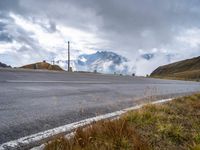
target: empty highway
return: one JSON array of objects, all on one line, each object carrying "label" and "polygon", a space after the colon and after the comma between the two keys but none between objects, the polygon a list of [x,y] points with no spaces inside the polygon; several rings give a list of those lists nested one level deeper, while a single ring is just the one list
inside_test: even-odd
[{"label": "empty highway", "polygon": [[0,69],[0,144],[25,136],[42,131],[77,121],[90,117],[122,109],[123,108],[130,107],[143,102],[153,100],[178,96],[200,91],[200,82],[179,81],[155,79],[140,77],[105,75],[98,74],[80,73],[57,72],[41,71],[34,71],[11,69]]}]

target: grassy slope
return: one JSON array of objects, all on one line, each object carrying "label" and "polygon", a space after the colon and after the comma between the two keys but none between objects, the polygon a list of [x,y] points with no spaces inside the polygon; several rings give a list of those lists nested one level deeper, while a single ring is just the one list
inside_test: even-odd
[{"label": "grassy slope", "polygon": [[165,104],[153,105],[148,105],[136,111],[129,112],[121,117],[120,119],[112,121],[103,121],[95,123],[84,129],[78,129],[74,137],[70,139],[61,138],[48,142],[45,148],[47,150],[55,150],[57,149],[62,150],[66,149],[75,150],[110,150],[114,149],[119,150],[123,149],[132,150],[132,149],[143,150],[153,149],[158,150],[183,150],[189,150],[187,149],[196,150],[200,150],[200,94],[196,94],[188,97],[179,98]]},{"label": "grassy slope", "polygon": [[200,79],[200,57],[196,57],[196,58],[189,59],[167,65],[158,67],[155,71],[152,72],[151,76],[154,77],[168,78],[175,79],[195,80],[196,80]]},{"label": "grassy slope", "polygon": [[23,66],[20,68],[29,69],[38,69],[53,70],[61,71],[64,70],[57,65],[52,65],[48,63],[44,62],[40,62],[36,63]]}]

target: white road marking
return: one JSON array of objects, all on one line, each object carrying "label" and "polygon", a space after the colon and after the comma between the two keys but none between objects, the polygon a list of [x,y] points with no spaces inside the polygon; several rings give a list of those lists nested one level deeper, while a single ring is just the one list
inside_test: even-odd
[{"label": "white road marking", "polygon": [[[135,110],[140,108],[147,104],[143,104],[139,105],[136,105],[136,106],[124,109],[114,112],[98,116],[90,118],[80,121],[69,124],[52,129],[42,132],[24,137],[21,138],[13,141],[7,142],[1,145],[0,146],[0,150],[15,149],[23,149],[23,147],[30,145],[38,144],[42,144],[40,141],[47,139],[53,136],[57,135],[61,133],[69,133],[78,128],[81,127],[88,125],[94,122],[106,119],[112,119],[116,118],[125,113],[128,111]],[[172,100],[172,98],[168,99],[164,99],[152,102],[149,104],[155,104],[167,102]]]},{"label": "white road marking", "polygon": [[6,82],[11,83],[70,83],[74,84],[72,83],[79,84],[109,84],[112,82],[105,82],[91,81],[55,81],[57,80],[53,81],[55,80],[51,81],[39,81],[41,80],[36,81],[24,80],[6,80]]}]

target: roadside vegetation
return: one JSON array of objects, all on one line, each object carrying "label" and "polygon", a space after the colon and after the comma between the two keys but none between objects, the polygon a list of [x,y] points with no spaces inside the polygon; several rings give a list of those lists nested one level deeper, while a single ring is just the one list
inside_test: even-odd
[{"label": "roadside vegetation", "polygon": [[119,119],[111,121],[101,121],[93,124],[85,128],[78,128],[73,138],[68,139],[61,137],[49,142],[45,145],[45,150],[113,150],[179,150],[200,150],[200,94],[195,94],[195,95],[179,98],[167,103],[163,104],[151,105],[147,105],[142,108],[138,110],[129,112],[124,115]]},{"label": "roadside vegetation", "polygon": [[200,70],[197,70],[193,71],[187,71],[179,73],[176,73],[172,75],[158,76],[160,75],[154,76],[150,76],[150,77],[162,79],[177,80],[193,81],[195,81],[200,82]]},{"label": "roadside vegetation", "polygon": [[181,61],[166,65],[158,67],[157,69],[152,72],[150,76],[152,77],[159,78],[171,79],[180,80],[189,80],[200,81],[200,56],[194,58]]}]

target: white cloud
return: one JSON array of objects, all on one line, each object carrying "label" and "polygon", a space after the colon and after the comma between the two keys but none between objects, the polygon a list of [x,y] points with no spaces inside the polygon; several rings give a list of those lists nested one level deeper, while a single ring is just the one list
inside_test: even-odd
[{"label": "white cloud", "polygon": [[156,69],[158,66],[167,64],[168,63],[170,62],[167,59],[165,55],[158,55],[156,56],[152,59],[148,60],[140,58],[135,62],[135,71],[137,75],[141,76],[149,74],[153,71],[152,70]]},{"label": "white cloud", "polygon": [[200,42],[200,29],[198,28],[190,28],[192,29],[188,29],[184,31],[179,35],[176,37],[176,40],[179,42],[181,42],[191,48],[199,48]]},{"label": "white cloud", "polygon": [[62,39],[58,32],[52,33],[50,33],[46,31],[38,24],[34,23],[30,20],[28,20],[18,15],[12,14],[9,15],[16,21],[14,22],[26,31],[29,32],[33,33],[30,36],[38,40],[39,44],[45,49],[51,52],[55,52],[57,47],[63,47],[64,43],[65,43],[63,37]]},{"label": "white cloud", "polygon": [[0,43],[0,54],[3,54],[9,52],[16,52],[16,48],[17,49],[21,48],[21,44],[17,43],[19,42],[14,41],[11,43]]},{"label": "white cloud", "polygon": [[[67,59],[67,41],[71,41],[72,60],[76,58],[79,54],[85,53],[89,54],[93,53],[97,50],[108,50],[116,52],[127,57],[130,61],[128,64],[132,70],[136,69],[136,73],[140,75],[149,73],[158,66],[180,60],[200,55],[200,34],[199,21],[200,15],[199,6],[200,2],[197,0],[192,1],[182,0],[178,1],[170,0],[162,1],[158,0],[154,1],[148,0],[140,1],[136,0],[118,1],[112,0],[108,1],[104,0],[80,0],[76,1],[72,0],[67,1],[63,0],[56,1],[50,0],[34,1],[36,0],[19,0],[14,2],[11,0],[7,0],[1,2],[0,9],[0,24],[0,30],[6,31],[13,40],[11,43],[0,42],[0,54],[5,54],[7,58],[11,59],[14,64],[21,64],[46,59]],[[141,54],[152,53],[156,56],[148,61],[141,58]],[[169,60],[167,55],[174,55]],[[16,61],[18,57],[22,57],[22,60]],[[3,28],[6,23],[6,29]]]},{"label": "white cloud", "polygon": [[[100,39],[96,36],[96,34],[91,33],[74,28],[62,25],[63,24],[58,24],[56,27],[56,31],[52,33],[48,32],[39,24],[37,23],[41,23],[41,20],[34,20],[34,22],[33,23],[31,19],[29,20],[18,15],[11,13],[10,16],[16,21],[14,22],[28,32],[32,33],[31,37],[38,40],[39,44],[46,50],[51,52],[55,52],[59,53],[60,49],[67,49],[67,41],[71,41],[72,49],[76,49],[88,54],[88,53],[92,53],[96,52],[94,50],[90,48],[92,44],[93,45],[98,45],[96,44],[105,42],[104,40]],[[43,18],[44,22],[45,23],[47,27],[47,19]]]}]

